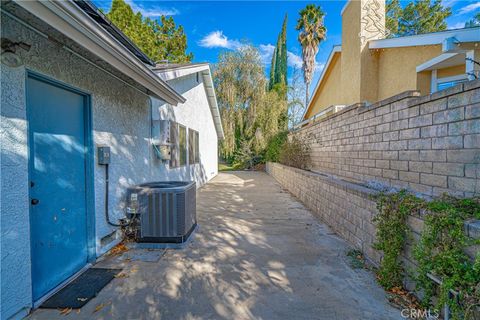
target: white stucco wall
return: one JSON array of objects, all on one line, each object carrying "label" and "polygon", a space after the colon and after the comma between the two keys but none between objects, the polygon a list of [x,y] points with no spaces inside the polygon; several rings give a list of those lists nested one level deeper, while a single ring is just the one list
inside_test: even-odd
[{"label": "white stucco wall", "polygon": [[174,177],[183,180],[195,180],[201,184],[213,178],[218,172],[218,139],[202,79],[202,77],[198,77],[198,81],[195,73],[187,76],[168,81],[172,87],[186,98],[186,102],[177,106],[173,107],[157,99],[152,99],[152,116],[154,120],[171,120],[179,123],[187,127],[187,133],[189,128],[199,132],[199,141],[200,163],[195,165],[189,165],[177,168],[170,169]]},{"label": "white stucco wall", "polygon": [[[28,158],[25,83],[28,70],[35,71],[91,94],[94,146],[107,145],[111,147],[112,155],[110,169],[110,199],[109,208],[113,222],[124,215],[122,204],[126,187],[143,182],[159,180],[172,180],[196,177],[200,185],[217,174],[217,137],[201,84],[191,87],[187,78],[173,83],[187,99],[186,103],[178,107],[170,107],[157,100],[151,101],[149,97],[84,61],[34,32],[2,14],[1,21],[2,37],[23,41],[32,45],[30,52],[18,51],[25,65],[13,69],[1,65],[1,120],[0,124],[1,150],[1,245],[1,289],[0,318],[21,317],[32,307],[31,282],[28,177]],[[150,143],[150,126],[152,114],[160,114],[164,117],[171,116],[178,122],[199,131],[200,141],[201,164],[171,170],[163,163],[155,158]],[[102,247],[99,240],[116,230],[106,223],[104,213],[105,186],[104,181],[105,168],[94,163],[95,223],[97,256],[109,248],[108,244]]]},{"label": "white stucco wall", "polygon": [[[28,189],[27,134],[27,124],[25,120],[25,96],[18,92],[25,92],[25,74],[24,69],[11,69],[1,65],[0,69],[1,75],[1,103],[0,128],[1,148],[0,169],[1,186],[0,193],[1,221],[0,226],[1,230],[0,245],[1,249],[0,280],[1,289],[0,318],[5,319],[12,315],[16,314],[20,317],[28,311],[31,301],[30,243],[29,234],[30,235]],[[5,94],[11,92],[15,94]]]}]

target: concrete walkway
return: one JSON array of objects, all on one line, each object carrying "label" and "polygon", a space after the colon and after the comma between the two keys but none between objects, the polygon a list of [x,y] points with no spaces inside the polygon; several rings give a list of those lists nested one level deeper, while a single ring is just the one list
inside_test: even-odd
[{"label": "concrete walkway", "polygon": [[364,270],[352,269],[344,253],[350,248],[289,194],[283,190],[273,179],[264,173],[243,172],[221,173],[198,192],[198,218],[200,227],[192,242],[184,250],[168,250],[158,262],[129,261],[118,257],[104,260],[97,265],[123,267],[128,277],[114,279],[100,294],[81,309],[78,313],[74,310],[65,316],[54,310],[39,309],[32,314],[31,319],[263,319],[327,319],[401,319],[400,311],[391,307],[386,301],[384,291],[376,284],[372,274]]}]

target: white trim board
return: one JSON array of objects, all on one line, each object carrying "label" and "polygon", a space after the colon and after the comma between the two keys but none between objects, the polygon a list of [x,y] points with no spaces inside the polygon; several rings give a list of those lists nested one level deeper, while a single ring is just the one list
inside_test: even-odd
[{"label": "white trim board", "polygon": [[421,64],[416,67],[416,73],[421,72],[427,70],[438,69],[434,67],[442,62],[443,62],[455,56],[460,53],[444,53],[432,59]]},{"label": "white trim board", "polygon": [[454,81],[465,80],[468,78],[466,74],[462,74],[458,75],[452,76],[447,77],[437,78],[437,84],[445,83]]},{"label": "white trim board", "polygon": [[167,81],[178,78],[206,70],[209,70],[209,66],[206,62],[205,64],[196,64],[189,66],[182,65],[182,66],[166,69],[154,70],[154,71],[162,80]]},{"label": "white trim board", "polygon": [[373,40],[369,41],[369,49],[375,49],[416,46],[427,45],[441,45],[446,38],[455,37],[458,42],[480,42],[480,27],[474,27],[472,28],[457,29],[418,35],[406,36],[402,37],[385,39]]},{"label": "white trim board", "polygon": [[431,71],[430,88],[430,93],[436,92],[437,90],[437,70],[435,69]]},{"label": "white trim board", "polygon": [[217,137],[220,141],[224,139],[224,133],[219,110],[215,93],[213,81],[211,73],[209,66],[207,66],[207,70],[204,70],[201,74],[203,78],[204,86],[209,104],[216,131],[217,131]]}]

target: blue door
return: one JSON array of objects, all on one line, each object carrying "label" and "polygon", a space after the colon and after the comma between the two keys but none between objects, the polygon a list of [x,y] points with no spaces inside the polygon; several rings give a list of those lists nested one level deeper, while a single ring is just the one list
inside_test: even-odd
[{"label": "blue door", "polygon": [[81,269],[87,262],[88,253],[87,246],[86,175],[86,133],[85,124],[87,97],[74,91],[30,75],[27,80],[27,102],[29,126],[30,172],[30,199],[32,259],[33,299],[37,300]]}]

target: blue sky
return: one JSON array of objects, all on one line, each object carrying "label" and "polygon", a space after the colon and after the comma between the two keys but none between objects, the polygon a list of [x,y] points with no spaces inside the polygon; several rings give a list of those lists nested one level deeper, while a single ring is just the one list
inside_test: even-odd
[{"label": "blue sky", "polygon": [[[321,43],[317,59],[317,69],[313,84],[314,85],[327,59],[332,46],[336,44],[341,44],[341,12],[346,0],[305,2],[301,1],[209,1],[156,1],[126,0],[134,9],[151,18],[156,18],[163,14],[173,16],[177,24],[183,25],[188,39],[188,51],[194,52],[194,61],[216,63],[220,52],[227,50],[235,50],[244,40],[258,47],[268,69],[272,52],[285,15],[288,14],[287,37],[288,60],[291,72],[292,66],[301,67],[301,49],[297,40],[297,32],[295,28],[298,12],[309,3],[319,4],[326,13],[325,22],[327,29],[327,40]],[[452,16],[447,20],[449,28],[459,28],[476,13],[480,11],[480,1],[452,0],[443,0],[444,4],[452,7]],[[93,0],[97,6],[108,12],[111,4],[111,0]]]}]

